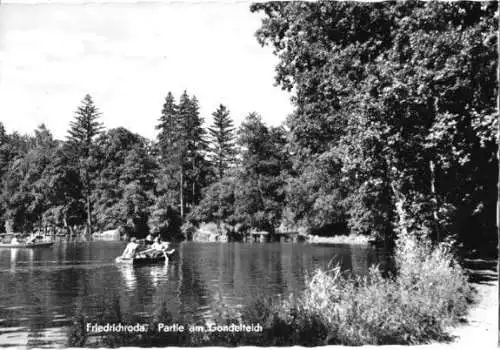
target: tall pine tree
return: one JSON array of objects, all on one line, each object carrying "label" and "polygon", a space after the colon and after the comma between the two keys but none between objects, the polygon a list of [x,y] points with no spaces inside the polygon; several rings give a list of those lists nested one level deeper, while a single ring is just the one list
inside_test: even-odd
[{"label": "tall pine tree", "polygon": [[199,202],[201,198],[201,189],[206,185],[205,181],[208,165],[208,164],[205,158],[208,148],[208,144],[206,140],[206,132],[203,126],[204,121],[199,112],[199,105],[196,96],[192,96],[189,101],[189,106],[186,123],[187,130],[186,134],[187,138],[186,143],[186,172],[188,185],[187,188],[188,194],[187,201],[190,208],[191,208]]},{"label": "tall pine tree", "polygon": [[187,209],[198,203],[201,197],[201,190],[205,185],[205,180],[208,166],[204,156],[207,151],[206,133],[203,127],[203,120],[200,116],[198,100],[195,96],[191,98],[185,90],[180,97],[178,105],[176,105],[173,95],[169,92],[166,98],[161,117],[157,129],[159,129],[158,140],[158,148],[160,152],[160,162],[162,166],[162,174],[157,191],[164,198],[160,200],[179,208],[180,216],[184,217]]},{"label": "tall pine tree", "polygon": [[178,151],[178,139],[181,137],[177,134],[179,129],[178,107],[176,104],[175,99],[172,93],[168,92],[163,106],[159,123],[156,127],[159,132],[157,138],[156,148],[158,153],[159,164],[161,169],[157,181],[157,197],[165,196],[164,200],[174,207],[179,207],[179,178],[178,174],[180,169]]},{"label": "tall pine tree", "polygon": [[186,127],[185,123],[188,107],[187,105],[189,100],[186,92],[182,97],[178,106],[173,95],[170,91],[166,97],[159,123],[156,128],[159,130],[157,147],[159,151],[159,161],[161,168],[161,175],[158,181],[157,191],[158,197],[157,202],[164,202],[173,207],[178,207],[182,217],[184,215],[185,203],[185,195],[184,191],[185,183],[186,134]]},{"label": "tall pine tree", "polygon": [[211,145],[211,160],[219,180],[224,176],[224,172],[229,168],[234,160],[235,154],[235,140],[233,119],[231,119],[229,110],[223,105],[221,104],[216,111],[212,114],[213,118],[213,123],[209,130]]},{"label": "tall pine tree", "polygon": [[168,92],[167,96],[164,103],[161,116],[159,120],[159,124],[155,128],[159,130],[158,139],[158,144],[160,151],[160,156],[162,160],[162,163],[166,163],[172,155],[173,151],[174,143],[175,129],[177,114],[177,106],[175,103],[175,99],[171,92]]},{"label": "tall pine tree", "polygon": [[189,117],[191,110],[190,100],[186,90],[184,91],[179,100],[178,110],[175,127],[174,125],[175,135],[174,146],[176,159],[176,163],[178,167],[179,195],[179,203],[181,218],[184,218],[186,203],[186,178],[185,174],[186,170],[187,142],[187,135],[190,125],[190,117]]},{"label": "tall pine tree", "polygon": [[99,135],[103,128],[102,124],[98,121],[100,114],[90,95],[88,93],[82,101],[75,114],[75,118],[70,124],[70,128],[68,131],[68,141],[73,151],[79,167],[83,185],[86,201],[86,210],[87,216],[86,231],[88,235],[92,232],[92,222],[91,195],[92,191],[91,176],[91,158],[94,138]]}]

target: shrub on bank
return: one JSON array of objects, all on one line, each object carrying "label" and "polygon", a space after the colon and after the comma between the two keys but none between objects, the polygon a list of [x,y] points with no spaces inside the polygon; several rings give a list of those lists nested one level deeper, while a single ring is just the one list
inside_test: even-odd
[{"label": "shrub on bank", "polygon": [[300,310],[294,323],[299,324],[307,324],[309,319],[318,319],[329,332],[323,342],[330,344],[360,345],[365,344],[410,344],[423,343],[433,340],[447,340],[446,327],[456,322],[466,312],[470,289],[464,272],[451,253],[450,244],[446,243],[433,247],[427,238],[419,238],[409,235],[399,239],[396,245],[395,258],[397,273],[394,277],[384,278],[378,268],[372,267],[366,277],[346,277],[341,275],[339,266],[329,271],[316,271],[308,282],[306,290],[296,306]]}]

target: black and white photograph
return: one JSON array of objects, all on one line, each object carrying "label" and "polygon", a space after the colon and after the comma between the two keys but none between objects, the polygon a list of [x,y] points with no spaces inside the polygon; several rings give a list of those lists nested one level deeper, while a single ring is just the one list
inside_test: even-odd
[{"label": "black and white photograph", "polygon": [[499,123],[498,1],[285,1],[263,2],[219,0],[202,1],[94,0],[0,0],[0,347],[24,349],[210,347],[273,347],[418,346],[422,348],[495,348],[499,346],[498,240],[500,236]]}]

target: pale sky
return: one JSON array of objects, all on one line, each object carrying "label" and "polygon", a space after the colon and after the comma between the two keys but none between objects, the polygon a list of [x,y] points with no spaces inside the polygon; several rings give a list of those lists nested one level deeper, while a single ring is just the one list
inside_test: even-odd
[{"label": "pale sky", "polygon": [[185,2],[153,3],[21,4],[11,0],[0,5],[0,118],[8,132],[32,133],[39,124],[45,123],[57,138],[65,138],[75,110],[86,93],[91,94],[102,115],[101,120],[107,128],[122,126],[149,138],[156,137],[155,129],[167,91],[172,91],[177,100],[185,88],[190,95],[195,94],[200,102],[200,110],[207,123],[211,123],[211,114],[221,102],[228,107],[237,125],[249,112],[257,111],[269,125],[279,125],[292,110],[289,94],[274,85],[274,67],[278,62],[270,47],[261,48],[254,35],[260,24],[260,15],[249,13],[249,3],[222,2],[194,3]]}]

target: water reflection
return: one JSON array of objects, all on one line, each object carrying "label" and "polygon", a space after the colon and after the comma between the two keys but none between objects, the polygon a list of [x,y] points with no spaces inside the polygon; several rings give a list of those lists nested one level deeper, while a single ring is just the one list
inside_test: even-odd
[{"label": "water reflection", "polygon": [[11,253],[10,260],[10,269],[12,273],[15,272],[16,266],[16,262],[19,249],[15,248],[14,248],[9,252]]},{"label": "water reflection", "polygon": [[66,345],[65,330],[78,314],[89,322],[148,320],[160,321],[167,314],[174,318],[199,322],[213,320],[219,317],[237,317],[244,306],[262,298],[287,296],[291,293],[299,293],[304,287],[306,274],[317,268],[327,268],[332,259],[337,260],[343,268],[357,274],[365,273],[369,265],[377,261],[375,252],[364,247],[310,245],[285,243],[281,244],[195,243],[182,243],[175,247],[177,252],[175,259],[167,264],[139,267],[114,263],[114,258],[122,253],[124,246],[123,242],[84,242],[80,243],[65,243],[46,249],[35,250],[23,249],[0,249],[0,346],[9,343],[13,334],[25,346]]},{"label": "water reflection", "polygon": [[120,272],[125,285],[127,291],[132,292],[136,289],[137,283],[137,278],[135,272],[135,270],[133,266],[128,264],[118,264],[117,268]]},{"label": "water reflection", "polygon": [[161,284],[159,283],[164,283],[168,282],[168,270],[169,264],[167,258],[166,262],[160,265],[156,266],[152,266],[150,269],[151,282],[153,286],[157,288]]},{"label": "water reflection", "polygon": [[[10,256],[8,258],[10,262],[9,267],[9,272],[14,273],[18,267],[23,268],[28,268],[33,267],[34,254],[34,250],[30,249],[14,248],[0,248],[0,259],[4,260],[6,258],[3,256]],[[19,260],[20,266],[18,263]]]},{"label": "water reflection", "polygon": [[353,275],[360,275],[364,273],[368,270],[369,266],[369,262],[368,257],[366,253],[366,249],[358,245],[354,245],[350,247],[350,252],[352,271]]}]

